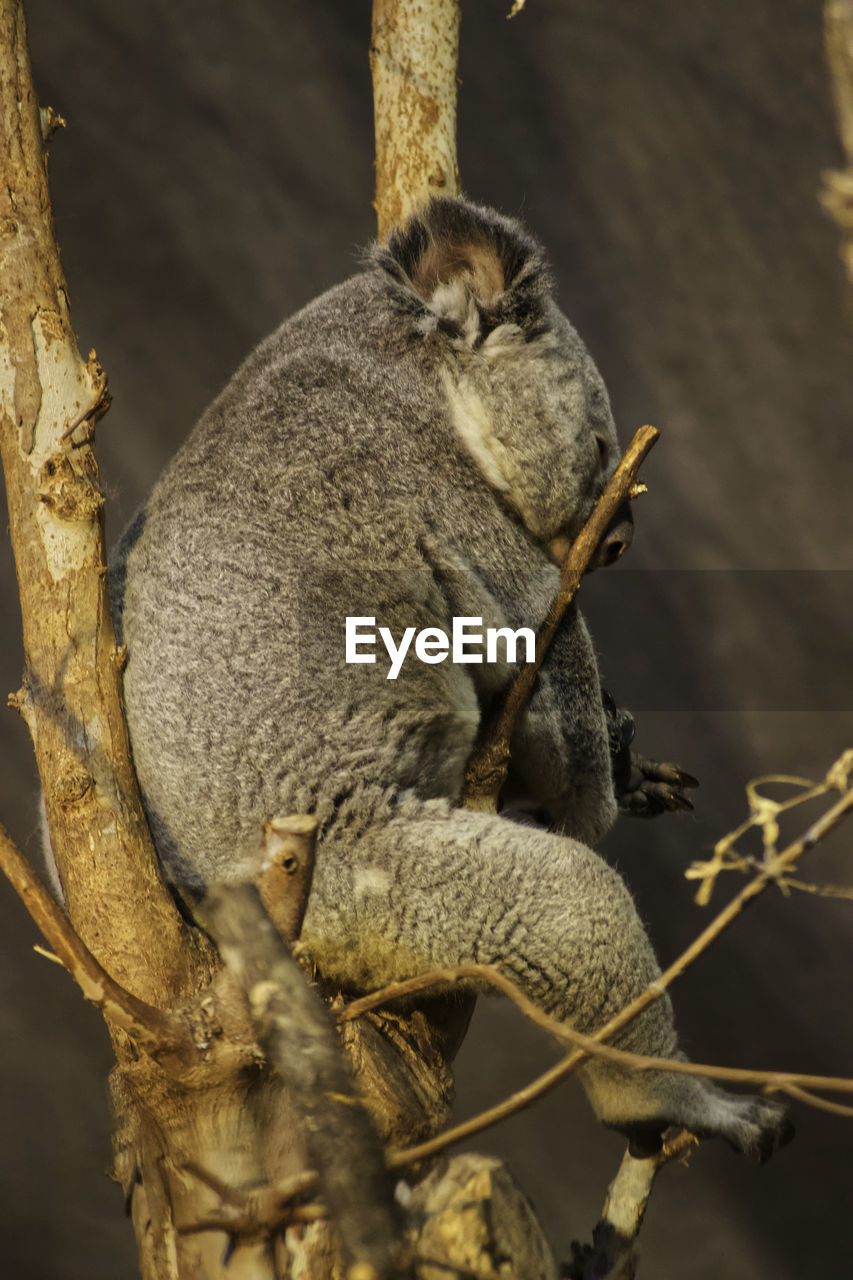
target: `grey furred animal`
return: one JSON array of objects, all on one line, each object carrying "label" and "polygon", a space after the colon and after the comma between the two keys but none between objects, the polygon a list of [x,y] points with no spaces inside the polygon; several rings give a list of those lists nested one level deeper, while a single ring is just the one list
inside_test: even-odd
[{"label": "grey furred animal", "polygon": [[[599,1027],[658,976],[658,966],[625,884],[592,850],[618,811],[606,715],[591,638],[576,608],[563,623],[513,743],[510,794],[517,803],[546,812],[551,828],[458,808],[465,766],[481,725],[517,666],[503,646],[495,663],[426,662],[410,652],[394,680],[379,645],[374,664],[345,662],[346,617],[372,618],[398,641],[406,627],[451,629],[453,617],[482,618],[482,628],[538,627],[557,588],[559,556],[582,526],[620,456],[606,388],[582,341],[556,304],[543,250],[516,222],[462,200],[441,198],[374,249],[364,271],[316,300],[261,342],[203,417],[120,542],[113,568],[113,595],[121,637],[129,649],[123,686],[135,762],[159,856],[169,880],[184,892],[257,873],[262,820],[276,814],[311,813],[321,823],[315,875],[302,938],[323,973],[352,989],[370,988],[432,968],[472,962],[498,964],[546,1011],[586,1032]],[[602,1120],[648,1143],[669,1123],[725,1137],[737,1148],[764,1156],[785,1136],[784,1112],[772,1101],[728,1095],[702,1079],[651,1071],[634,1073],[595,1059],[581,1073],[591,1103]],[[664,995],[620,1034],[620,1047],[670,1058],[679,1056],[669,1000]],[[630,518],[623,512],[601,545],[600,564],[617,557],[630,540]]]}]

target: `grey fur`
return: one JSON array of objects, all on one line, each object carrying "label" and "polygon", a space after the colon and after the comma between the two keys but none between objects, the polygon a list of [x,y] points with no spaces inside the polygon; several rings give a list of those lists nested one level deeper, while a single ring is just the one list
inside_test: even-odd
[{"label": "grey fur", "polygon": [[[313,812],[322,823],[316,871],[303,937],[324,973],[358,989],[458,961],[500,963],[544,1008],[588,1032],[619,1010],[659,972],[624,882],[591,849],[617,815],[595,654],[581,616],[573,611],[560,632],[514,745],[512,790],[518,798],[548,812],[553,832],[457,808],[465,765],[483,717],[512,673],[507,665],[425,665],[410,656],[392,682],[380,647],[376,665],[344,664],[345,617],[372,615],[398,637],[406,626],[450,628],[453,615],[482,616],[484,626],[538,626],[558,584],[547,543],[577,533],[615,465],[618,448],[606,390],[585,346],[555,304],[542,251],[516,223],[462,201],[438,201],[374,253],[365,271],[311,303],[256,349],[202,419],[121,541],[113,570],[113,597],[129,655],[124,689],[135,761],[158,850],[170,880],[185,888],[254,874],[261,821],[274,813]],[[741,1149],[767,1153],[780,1133],[781,1110],[771,1103],[730,1097],[703,1081],[654,1072],[631,1075],[595,1062],[584,1070],[586,1089],[600,1118],[633,1133],[671,1123],[725,1136]],[[663,997],[620,1035],[622,1046],[666,1057],[678,1054],[668,997]]]}]

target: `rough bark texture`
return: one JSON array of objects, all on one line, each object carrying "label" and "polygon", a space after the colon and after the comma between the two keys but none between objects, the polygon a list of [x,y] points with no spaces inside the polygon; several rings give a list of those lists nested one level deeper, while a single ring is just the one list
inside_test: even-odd
[{"label": "rough bark texture", "polygon": [[471,1280],[556,1280],[557,1269],[530,1203],[519,1190],[503,1164],[493,1157],[467,1154],[440,1163],[405,1200],[412,1222],[422,1224],[411,1231],[418,1260],[418,1280],[446,1280],[448,1273],[456,1272]]},{"label": "rough bark texture", "polygon": [[376,209],[380,239],[432,195],[455,195],[460,188],[456,156],[456,109],[460,11],[459,0],[374,0],[370,61],[373,79],[376,149]]},{"label": "rough bark texture", "polygon": [[[399,1215],[393,1212],[393,1183],[362,1098],[356,1092],[352,1073],[345,1064],[336,1031],[317,994],[309,989],[297,964],[283,944],[252,886],[222,886],[207,893],[203,918],[216,941],[227,971],[236,979],[248,1002],[254,1031],[270,1076],[267,1088],[276,1093],[275,1078],[282,1084],[299,1120],[306,1147],[309,1170],[316,1170],[320,1195],[336,1226],[345,1267],[368,1264],[378,1278],[397,1274],[397,1243],[400,1229]],[[266,1182],[273,1186],[282,1179],[267,1174]]]},{"label": "rough bark texture", "polygon": [[23,12],[15,0],[4,0],[0,8],[0,47],[5,51],[0,74],[0,272],[4,287],[0,301],[0,439],[22,608],[26,671],[23,686],[13,701],[30,726],[43,787],[53,848],[71,919],[83,942],[114,977],[140,997],[157,1004],[194,985],[204,967],[192,938],[161,881],[133,773],[120,699],[120,668],[106,588],[102,508],[98,471],[91,445],[95,421],[107,404],[106,381],[93,352],[85,362],[80,355],[68,315],[67,291],[53,235],[39,107],[30,77]]},{"label": "rough bark texture", "polygon": [[[73,334],[51,221],[39,109],[31,81],[22,9],[14,0],[4,0],[0,8],[0,106],[3,142],[0,204],[3,350],[0,419],[12,538],[16,553],[27,665],[24,685],[15,702],[31,729],[41,774],[52,841],[71,923],[94,958],[132,994],[168,1009],[210,977],[209,949],[183,921],[161,880],[133,775],[120,698],[120,667],[106,589],[102,505],[92,441],[94,420],[106,406],[106,380],[93,355],[83,362]],[[293,1107],[265,1062],[225,973],[225,996],[208,993],[186,1013],[190,1034],[179,1053],[149,1045],[146,1053],[113,1022],[112,1033],[119,1064],[112,1081],[116,1112],[116,1164],[137,1233],[143,1274],[147,1279],[223,1273],[223,1239],[240,1241],[229,1275],[283,1275],[271,1244],[281,1224],[251,1220],[239,1233],[213,1227],[197,1231],[211,1179],[232,1188],[279,1183],[306,1168],[306,1157],[293,1135]],[[308,887],[287,920],[297,930]]]}]

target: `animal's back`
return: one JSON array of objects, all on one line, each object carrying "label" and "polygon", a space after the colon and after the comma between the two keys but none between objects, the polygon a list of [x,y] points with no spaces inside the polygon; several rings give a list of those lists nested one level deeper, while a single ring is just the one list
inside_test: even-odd
[{"label": "animal's back", "polygon": [[[456,799],[481,713],[469,669],[451,664],[422,665],[412,656],[399,679],[389,682],[383,647],[373,665],[345,664],[346,617],[373,616],[399,639],[406,626],[451,628],[454,602],[470,593],[469,614],[486,609],[497,626],[507,617],[480,582],[477,568],[530,555],[527,538],[508,520],[453,436],[445,405],[418,360],[409,356],[381,279],[368,273],[339,286],[288,322],[257,349],[205,415],[165,473],[118,549],[114,573],[116,603],[129,656],[124,686],[135,761],[159,851],[172,878],[185,883],[243,875],[258,845],[260,823],[274,812],[312,812],[325,824],[359,810],[366,815],[397,791]],[[545,601],[555,582],[554,571],[538,557],[535,572]]]}]

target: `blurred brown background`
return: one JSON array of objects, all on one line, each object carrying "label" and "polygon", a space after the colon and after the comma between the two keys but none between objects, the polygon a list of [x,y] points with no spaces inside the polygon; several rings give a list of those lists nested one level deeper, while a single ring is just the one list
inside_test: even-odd
[{"label": "blurred brown background", "polygon": [[[819,775],[853,738],[851,462],[853,327],[833,230],[815,200],[822,169],[840,164],[815,0],[611,0],[528,0],[528,12],[507,24],[508,0],[467,0],[463,11],[459,151],[466,192],[523,218],[551,249],[563,306],[587,339],[608,381],[624,441],[646,420],[664,433],[644,472],[651,491],[637,508],[637,538],[626,566],[598,575],[583,588],[605,671],[618,699],[637,711],[643,749],[680,762],[702,778],[695,818],[621,824],[606,849],[632,884],[662,960],[669,961],[709,918],[692,904],[682,870],[743,816],[743,782],[764,771]],[[368,1],[169,0],[29,0],[26,6],[39,96],[69,118],[50,153],[56,224],[82,348],[94,345],[109,375],[115,405],[98,430],[112,540],[188,428],[248,349],[284,316],[354,269],[357,249],[373,235]],[[30,951],[37,936],[13,894],[1,885],[0,1250],[5,1273],[23,1280],[105,1280],[135,1274],[134,1248],[118,1190],[107,1181],[106,1035],[65,974]],[[642,1237],[643,1275],[658,1280],[845,1279],[851,1275],[853,1122],[797,1107],[798,1140],[761,1170],[713,1142],[659,1181]],[[850,1005],[853,903],[770,893],[676,988],[684,1044],[697,1060],[853,1075]],[[558,1256],[589,1233],[622,1150],[621,1139],[596,1127],[575,1084],[475,1144],[507,1156],[540,1210]],[[500,1005],[483,1001],[458,1069],[460,1114],[495,1100],[553,1059],[553,1051]],[[33,851],[36,786],[25,728],[7,711],[0,732],[0,816]],[[17,688],[22,663],[13,568],[2,543],[1,687]],[[852,884],[850,826],[809,859],[803,878]]]}]

